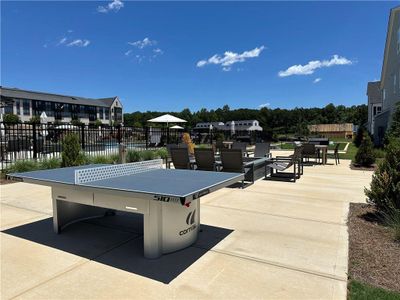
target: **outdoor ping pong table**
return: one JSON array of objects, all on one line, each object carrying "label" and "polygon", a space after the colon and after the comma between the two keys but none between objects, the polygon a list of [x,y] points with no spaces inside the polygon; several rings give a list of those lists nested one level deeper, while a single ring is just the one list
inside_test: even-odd
[{"label": "outdoor ping pong table", "polygon": [[94,165],[8,174],[12,178],[18,178],[25,182],[49,186],[52,188],[53,219],[54,232],[59,233],[67,225],[85,219],[104,215],[114,210],[143,214],[144,226],[144,257],[149,258],[156,258],[164,254],[185,248],[192,244],[196,241],[200,227],[200,197],[244,179],[244,174],[186,170],[162,169],[162,159],[141,162],[117,165]]}]

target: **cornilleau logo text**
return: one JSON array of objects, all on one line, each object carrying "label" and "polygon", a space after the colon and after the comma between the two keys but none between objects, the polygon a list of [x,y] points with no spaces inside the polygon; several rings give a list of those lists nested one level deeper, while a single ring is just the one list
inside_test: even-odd
[{"label": "cornilleau logo text", "polygon": [[188,213],[186,220],[187,225],[191,225],[190,227],[186,229],[179,232],[179,235],[184,235],[196,229],[197,227],[195,223],[195,220],[196,210],[193,211]]}]

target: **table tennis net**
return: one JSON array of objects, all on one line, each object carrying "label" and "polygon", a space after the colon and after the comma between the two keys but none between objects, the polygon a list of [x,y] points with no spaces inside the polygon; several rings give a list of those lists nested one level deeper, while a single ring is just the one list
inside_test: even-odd
[{"label": "table tennis net", "polygon": [[154,160],[145,161],[123,164],[119,164],[115,165],[105,166],[83,169],[75,170],[75,184],[81,184],[89,182],[124,176],[136,174],[156,169],[161,169],[163,163],[162,159],[156,159]]}]

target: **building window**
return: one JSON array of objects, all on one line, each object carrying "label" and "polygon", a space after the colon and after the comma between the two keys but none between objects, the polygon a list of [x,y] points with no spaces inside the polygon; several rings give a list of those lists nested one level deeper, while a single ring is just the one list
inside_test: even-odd
[{"label": "building window", "polygon": [[7,114],[11,114],[15,113],[13,111],[13,102],[10,102],[9,104],[8,102],[4,108],[4,113]]},{"label": "building window", "polygon": [[63,104],[62,106],[63,108],[61,114],[63,118],[70,118],[71,116],[71,105],[69,104]]},{"label": "building window", "polygon": [[23,100],[22,105],[23,103],[23,115],[25,116],[29,116],[30,114],[30,100]]},{"label": "building window", "polygon": [[21,115],[20,106],[20,100],[15,100],[16,111],[16,115]]},{"label": "building window", "polygon": [[110,112],[109,108],[104,108],[105,120],[109,120],[110,118]]}]

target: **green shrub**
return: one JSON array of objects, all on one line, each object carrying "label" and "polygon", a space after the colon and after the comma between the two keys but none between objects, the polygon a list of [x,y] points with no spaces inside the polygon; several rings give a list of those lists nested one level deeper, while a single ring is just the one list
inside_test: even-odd
[{"label": "green shrub", "polygon": [[80,120],[79,118],[75,118],[77,119],[72,119],[70,123],[75,126],[81,126],[83,124]]},{"label": "green shrub", "polygon": [[113,162],[113,160],[111,156],[99,155],[98,156],[94,156],[90,158],[90,163],[93,164],[112,164]]},{"label": "green shrub", "polygon": [[28,160],[24,161],[20,160],[18,161],[17,159],[17,161],[8,168],[7,167],[6,173],[15,173],[31,171],[38,170],[39,168],[39,166],[37,162],[33,160]]},{"label": "green shrub", "polygon": [[374,148],[374,152],[375,158],[384,158],[385,156],[385,152],[384,150],[380,148],[376,148],[375,150]]},{"label": "green shrub", "polygon": [[168,152],[166,148],[161,148],[163,149],[159,149],[156,151],[156,155],[160,158],[163,159],[167,159],[168,157]]},{"label": "green shrub", "polygon": [[376,160],[372,142],[370,137],[368,136],[370,135],[366,135],[361,143],[361,144],[355,156],[355,163],[362,166],[366,166],[367,167],[372,165],[375,161]]},{"label": "green shrub", "polygon": [[368,198],[368,202],[375,204],[378,210],[385,212],[390,212],[394,209],[400,209],[400,139],[394,139],[392,138],[388,145],[385,147],[386,153],[385,157],[379,165],[372,178],[370,189],[365,189],[365,193]]},{"label": "green shrub", "polygon": [[119,158],[119,154],[111,154],[110,157],[110,163],[116,164],[117,162],[118,164]]},{"label": "green shrub", "polygon": [[136,162],[140,161],[141,160],[141,156],[139,152],[135,150],[128,150],[126,159],[127,163]]},{"label": "green shrub", "polygon": [[369,135],[368,134],[365,128],[361,126],[359,126],[359,127],[354,138],[354,143],[357,148],[360,147],[361,144],[365,136]]},{"label": "green shrub", "polygon": [[29,121],[30,123],[34,123],[39,124],[40,122],[40,116],[35,115],[31,117]]},{"label": "green shrub", "polygon": [[6,124],[7,123],[15,124],[20,122],[20,120],[18,116],[19,115],[11,114],[4,114],[3,116],[3,120]]},{"label": "green shrub", "polygon": [[95,126],[98,127],[103,125],[101,124],[103,124],[101,120],[97,119],[96,120],[94,123]]},{"label": "green shrub", "polygon": [[81,152],[81,148],[78,134],[73,133],[69,133],[64,136],[64,138],[62,142],[62,148],[63,150],[61,154],[62,158],[62,167],[78,166],[84,164],[85,162],[85,157],[83,153]]},{"label": "green shrub", "polygon": [[48,158],[50,159],[45,159],[40,162],[39,164],[39,168],[42,169],[53,169],[60,168],[61,166],[61,160],[58,158]]},{"label": "green shrub", "polygon": [[140,152],[141,159],[145,161],[148,160],[152,160],[156,158],[156,154],[155,151],[149,150],[145,150]]},{"label": "green shrub", "polygon": [[384,213],[384,220],[385,222],[392,230],[394,240],[399,241],[400,241],[400,209],[392,209],[391,211],[387,212]]}]

